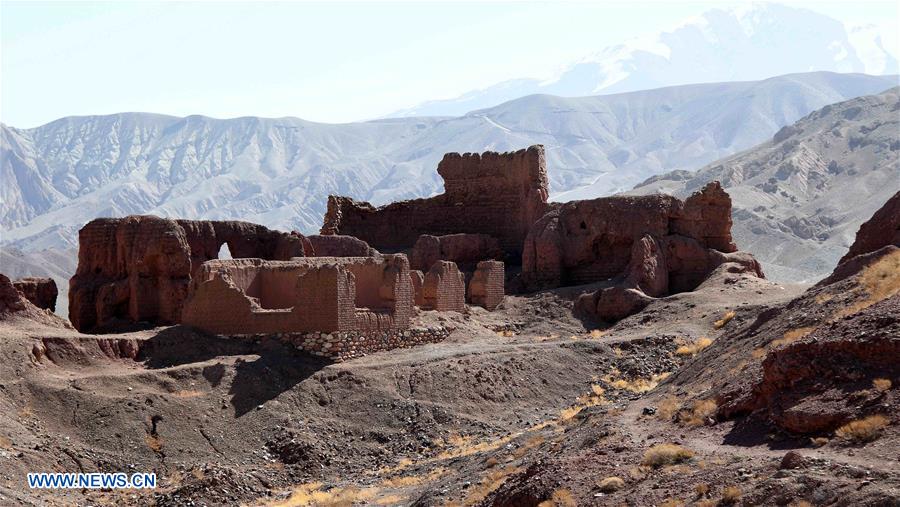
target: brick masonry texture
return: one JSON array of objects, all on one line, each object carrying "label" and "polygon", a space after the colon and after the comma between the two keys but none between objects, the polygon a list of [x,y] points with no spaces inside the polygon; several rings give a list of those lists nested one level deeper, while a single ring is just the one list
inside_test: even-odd
[{"label": "brick masonry texture", "polygon": [[326,257],[296,258],[289,261],[266,261],[259,259],[241,259],[209,261],[202,266],[193,283],[192,290],[183,310],[183,323],[214,333],[225,334],[256,334],[261,333],[352,330],[373,332],[408,328],[413,311],[413,291],[407,258],[400,254],[376,257]]},{"label": "brick masonry texture", "polygon": [[468,288],[468,299],[471,304],[480,306],[492,312],[503,300],[505,292],[504,287],[505,276],[504,269],[504,263],[498,261],[488,260],[479,262],[470,282]]},{"label": "brick masonry texture", "polygon": [[465,302],[465,295],[466,291],[464,274],[460,272],[455,263],[448,261],[436,261],[424,276],[424,282],[422,288],[422,301],[421,308],[430,310],[464,312],[466,307]]},{"label": "brick masonry texture", "polygon": [[217,258],[221,245],[227,244],[233,257],[249,257],[280,260],[302,257],[313,250],[303,235],[271,230],[260,225],[236,221],[201,221],[165,219],[153,216],[130,216],[123,218],[104,218],[91,221],[79,231],[79,258],[77,271],[70,281],[69,316],[73,325],[81,332],[96,332],[122,321],[145,322],[154,325],[179,323],[192,276],[205,261]]},{"label": "brick masonry texture", "polygon": [[521,254],[522,244],[531,224],[547,211],[548,185],[543,146],[537,145],[515,152],[503,153],[487,152],[480,154],[447,153],[439,164],[438,173],[443,177],[445,192],[435,197],[397,202],[377,208],[366,202],[359,202],[347,197],[330,196],[321,234],[343,234],[357,237],[383,252],[410,250],[422,234],[439,236],[460,233],[484,234],[497,239],[501,247],[510,258],[518,259]]}]

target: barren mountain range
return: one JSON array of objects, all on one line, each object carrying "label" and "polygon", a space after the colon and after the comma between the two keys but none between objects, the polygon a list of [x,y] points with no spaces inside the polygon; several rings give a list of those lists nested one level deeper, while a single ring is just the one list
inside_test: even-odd
[{"label": "barren mountain range", "polygon": [[778,280],[815,281],[831,270],[852,242],[858,226],[900,188],[900,88],[893,88],[885,93],[858,98],[825,107],[782,129],[769,141],[744,152],[718,161],[694,173],[679,171],[651,178],[632,192],[641,194],[659,192],[677,195],[688,195],[710,181],[719,180],[733,199],[734,236],[741,247],[753,252],[763,264],[768,275]]},{"label": "barren mountain range", "polygon": [[567,65],[554,76],[540,78],[533,76],[510,79],[479,90],[473,90],[454,98],[429,101],[395,113],[394,116],[418,116],[433,115],[456,116],[530,94],[549,94],[568,97],[627,92],[668,86],[707,82],[756,80],[804,69],[839,72],[859,72],[878,75],[898,73],[897,51],[877,26],[846,24],[822,14],[792,6],[755,2],[732,8],[714,8],[662,32],[644,34],[586,56]]}]

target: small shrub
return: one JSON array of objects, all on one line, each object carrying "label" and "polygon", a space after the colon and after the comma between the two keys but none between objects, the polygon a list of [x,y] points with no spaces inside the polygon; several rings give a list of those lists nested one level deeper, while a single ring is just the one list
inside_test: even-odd
[{"label": "small shrub", "polygon": [[851,442],[861,443],[873,441],[880,437],[882,431],[889,423],[889,419],[882,415],[873,415],[860,420],[853,421],[837,429],[835,433],[838,437]]},{"label": "small shrub", "polygon": [[598,486],[600,491],[606,493],[611,493],[619,490],[625,487],[625,483],[624,480],[618,477],[612,476],[613,477],[608,477],[599,482]]},{"label": "small shrub", "polygon": [[551,498],[538,504],[538,507],[577,507],[577,503],[572,494],[568,489],[557,489],[552,493]]},{"label": "small shrub", "polygon": [[879,260],[863,269],[860,276],[860,285],[867,291],[868,297],[838,312],[834,318],[838,318],[856,313],[874,304],[900,292],[900,251],[896,251],[884,256]]},{"label": "small shrub", "polygon": [[157,453],[161,452],[162,446],[162,441],[158,436],[150,434],[146,434],[145,437],[145,441],[148,447],[153,451]]},{"label": "small shrub", "polygon": [[892,382],[888,379],[883,378],[873,379],[873,387],[877,390],[883,392],[889,390],[892,386]]},{"label": "small shrub", "polygon": [[722,318],[714,322],[714,329],[720,329],[722,328],[735,317],[736,314],[735,311],[729,311],[724,314]]},{"label": "small shrub", "polygon": [[493,456],[488,458],[485,462],[485,466],[489,468],[495,467],[499,464],[499,460],[495,457],[494,458]]},{"label": "small shrub", "polygon": [[770,344],[771,347],[776,347],[792,343],[806,336],[816,329],[814,325],[810,327],[803,327],[788,331],[784,334],[782,338],[774,340]]},{"label": "small shrub", "polygon": [[742,495],[741,489],[735,486],[728,486],[723,489],[721,498],[720,503],[724,505],[732,505],[737,503],[740,499]]},{"label": "small shrub", "polygon": [[705,483],[700,483],[694,486],[694,490],[698,499],[706,497],[709,493],[710,489],[709,485]]},{"label": "small shrub", "polygon": [[606,331],[605,331],[598,329],[594,329],[589,332],[591,338],[596,339],[600,338],[606,334]]},{"label": "small shrub", "polygon": [[694,342],[680,346],[675,353],[680,356],[695,355],[712,344],[712,340],[706,337],[700,337]]},{"label": "small shrub", "polygon": [[816,437],[809,440],[811,440],[811,444],[816,447],[822,447],[828,444],[829,443],[829,439],[824,437]]},{"label": "small shrub", "polygon": [[670,421],[680,408],[680,403],[675,397],[669,396],[661,401],[658,406],[656,413],[657,417],[665,421]]},{"label": "small shrub", "polygon": [[641,464],[654,467],[676,464],[686,461],[694,456],[694,452],[679,445],[678,444],[657,444],[646,450]]},{"label": "small shrub", "polygon": [[691,426],[703,426],[707,421],[715,412],[717,408],[716,400],[710,399],[705,400],[698,400],[693,403],[691,409],[683,411],[679,415],[679,422]]}]

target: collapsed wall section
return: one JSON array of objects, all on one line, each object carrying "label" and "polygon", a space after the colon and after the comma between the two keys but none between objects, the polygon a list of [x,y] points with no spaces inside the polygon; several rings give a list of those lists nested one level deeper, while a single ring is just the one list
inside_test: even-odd
[{"label": "collapsed wall section", "polygon": [[332,257],[296,258],[290,261],[266,261],[259,259],[240,259],[224,261],[209,261],[201,267],[183,312],[183,323],[217,334],[240,335],[264,333],[353,331],[372,332],[407,328],[413,312],[413,297],[407,258],[402,255],[386,255],[380,258],[364,257]]},{"label": "collapsed wall section", "polygon": [[84,332],[103,331],[121,323],[174,324],[180,322],[182,309],[192,277],[205,261],[216,258],[222,245],[227,244],[234,257],[255,257],[265,259],[288,259],[305,255],[312,248],[301,234],[274,231],[259,225],[235,221],[209,221],[175,220],[151,216],[130,216],[123,218],[104,218],[91,221],[79,231],[79,258],[77,271],[70,281],[69,318],[77,330]]},{"label": "collapsed wall section", "polygon": [[547,213],[531,227],[524,246],[522,275],[523,283],[531,290],[597,282],[621,276],[629,266],[635,244],[646,235],[667,246],[666,253],[674,261],[667,264],[673,282],[659,282],[677,292],[691,290],[703,280],[714,267],[708,252],[731,253],[736,251],[731,235],[731,201],[718,182],[713,182],[684,201],[668,195],[618,196],[566,203]]},{"label": "collapsed wall section", "polygon": [[505,275],[503,262],[491,260],[480,261],[468,285],[468,299],[471,304],[479,306],[491,311],[495,310],[503,300],[505,292],[504,287]]},{"label": "collapsed wall section", "polygon": [[325,235],[340,234],[355,236],[381,251],[398,251],[411,249],[421,234],[440,236],[458,233],[484,234],[496,238],[504,252],[515,260],[520,256],[523,242],[532,223],[547,211],[549,190],[543,146],[537,145],[517,152],[471,154],[447,153],[439,164],[438,172],[444,179],[445,192],[435,197],[397,202],[377,208],[366,202],[359,202],[346,197],[330,196],[321,234]]}]

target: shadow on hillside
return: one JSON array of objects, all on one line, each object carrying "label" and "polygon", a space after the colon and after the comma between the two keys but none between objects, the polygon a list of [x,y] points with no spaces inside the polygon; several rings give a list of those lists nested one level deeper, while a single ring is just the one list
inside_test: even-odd
[{"label": "shadow on hillside", "polygon": [[[142,344],[138,359],[149,368],[157,369],[202,362],[225,356],[258,356],[250,361],[239,357],[234,365],[234,376],[229,391],[236,418],[241,416],[290,389],[332,362],[302,352],[276,339],[265,339],[259,340],[209,335],[185,326],[174,326],[163,330]],[[228,366],[219,363],[203,367],[202,376],[214,387],[218,386],[226,375]]]}]

